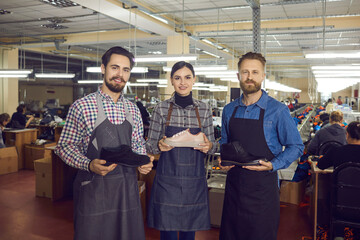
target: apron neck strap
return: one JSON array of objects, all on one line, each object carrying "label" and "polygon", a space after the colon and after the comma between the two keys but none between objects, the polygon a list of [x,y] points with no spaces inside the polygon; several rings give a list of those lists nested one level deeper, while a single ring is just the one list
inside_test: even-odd
[{"label": "apron neck strap", "polygon": [[198,119],[199,127],[200,129],[202,127],[200,119],[199,110],[198,112],[198,108],[196,105],[195,109],[197,118]]},{"label": "apron neck strap", "polygon": [[170,103],[170,107],[169,108],[166,122],[166,126],[169,126],[170,122],[171,114],[173,110],[173,103]]}]

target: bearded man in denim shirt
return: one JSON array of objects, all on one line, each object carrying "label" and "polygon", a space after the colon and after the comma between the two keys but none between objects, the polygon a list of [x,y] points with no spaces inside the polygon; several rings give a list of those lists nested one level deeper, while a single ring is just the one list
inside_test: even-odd
[{"label": "bearded man in denim shirt", "polygon": [[274,99],[261,89],[261,85],[265,78],[265,59],[261,54],[250,52],[241,57],[238,64],[238,77],[243,94],[239,98],[225,106],[222,115],[222,131],[220,144],[237,141],[251,155],[266,159],[269,161],[260,161],[258,166],[221,166],[221,158],[219,158],[220,166],[224,169],[228,170],[223,211],[220,234],[220,240],[236,240],[240,239],[255,240],[276,240],[279,222],[280,209],[279,192],[277,170],[286,168],[302,154],[304,147],[301,138],[287,106]]}]

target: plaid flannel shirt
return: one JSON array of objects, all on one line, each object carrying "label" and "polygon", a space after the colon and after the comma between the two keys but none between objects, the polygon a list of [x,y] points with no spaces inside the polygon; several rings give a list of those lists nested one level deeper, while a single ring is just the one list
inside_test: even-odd
[{"label": "plaid flannel shirt", "polygon": [[[58,143],[55,149],[55,152],[64,162],[72,167],[88,171],[88,167],[90,160],[85,156],[94,127],[97,116],[98,110],[96,98],[96,93],[92,93],[74,102],[70,108],[67,116],[65,125],[63,129]],[[117,102],[115,103],[110,96],[102,92],[100,87],[97,92],[101,97],[105,114],[111,123],[117,125],[122,124],[126,119],[125,108],[126,106],[133,118],[134,125],[133,126],[131,145],[133,151],[139,154],[146,154],[143,136],[143,125],[139,109],[132,103],[121,95]]]},{"label": "plaid flannel shirt", "polygon": [[169,108],[170,107],[170,103],[174,103],[173,109],[170,120],[170,126],[189,128],[198,128],[199,126],[198,120],[196,116],[195,107],[197,106],[199,111],[200,119],[202,125],[201,130],[206,136],[213,144],[212,150],[211,148],[208,153],[214,153],[216,149],[212,116],[212,111],[209,105],[199,100],[193,98],[193,104],[183,108],[176,104],[174,96],[158,104],[157,104],[152,114],[146,146],[147,152],[154,154],[158,154],[161,152],[158,148],[158,143],[162,138],[165,134],[165,126]]}]

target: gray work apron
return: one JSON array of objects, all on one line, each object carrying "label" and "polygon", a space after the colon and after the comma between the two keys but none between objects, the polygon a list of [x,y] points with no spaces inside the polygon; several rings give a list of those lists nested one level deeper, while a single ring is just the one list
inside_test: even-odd
[{"label": "gray work apron", "polygon": [[[118,165],[115,169],[104,176],[81,170],[78,173],[74,182],[74,220],[75,232],[74,239],[81,240],[141,240],[145,239],[144,227],[137,183],[136,168],[126,167]],[[101,98],[97,94],[97,100],[98,112],[96,122],[90,140],[88,150],[86,156],[92,160],[100,157],[101,147],[117,147],[122,144],[131,145],[132,128],[133,122],[132,117],[125,105],[126,119],[122,124],[118,125],[112,124],[105,115]]]},{"label": "gray work apron", "polygon": [[[206,230],[210,228],[210,218],[208,200],[208,191],[204,163],[205,154],[199,151],[189,147],[176,147],[171,150],[166,152],[162,152],[159,159],[150,198],[148,218],[148,226],[163,231],[191,231]],[[187,128],[170,126],[169,125],[172,109],[172,105],[170,105],[166,124],[165,135],[169,137]],[[196,134],[201,131],[201,123],[198,111],[196,107],[197,118],[199,123],[199,128],[190,128],[191,134]]]},{"label": "gray work apron", "polygon": [[[220,240],[276,240],[278,228],[280,212],[279,190],[277,181],[277,172],[265,171],[253,171],[236,166],[229,170],[227,175],[220,234]],[[263,122],[265,110],[260,108],[260,113],[259,120],[254,119],[234,118],[238,107],[236,107],[230,119],[229,123],[230,141],[239,141],[246,151],[254,155],[272,160],[274,157],[267,144],[264,133],[263,126]]]}]

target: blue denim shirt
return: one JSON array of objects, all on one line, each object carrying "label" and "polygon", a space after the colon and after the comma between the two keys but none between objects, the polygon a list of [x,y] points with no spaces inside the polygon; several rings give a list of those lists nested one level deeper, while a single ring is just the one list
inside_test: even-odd
[{"label": "blue denim shirt", "polygon": [[243,96],[228,104],[224,107],[222,115],[222,128],[220,144],[227,143],[229,134],[229,121],[234,110],[238,105],[239,107],[234,118],[259,119],[261,108],[265,110],[264,121],[264,135],[269,148],[275,157],[272,161],[273,171],[286,168],[294,161],[302,155],[304,147],[303,143],[295,123],[290,114],[288,107],[271,97],[264,91],[262,89],[262,96],[257,102],[251,105],[247,106],[242,102]]}]

